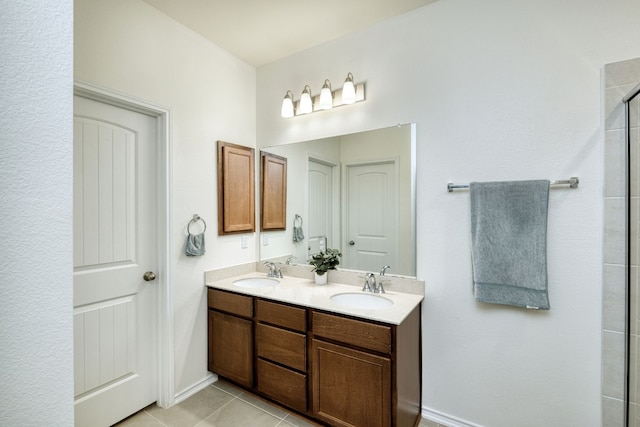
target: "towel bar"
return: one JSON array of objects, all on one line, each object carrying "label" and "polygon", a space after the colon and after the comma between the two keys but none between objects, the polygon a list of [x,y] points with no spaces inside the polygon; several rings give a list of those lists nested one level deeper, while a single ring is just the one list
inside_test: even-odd
[{"label": "towel bar", "polygon": [[[573,189],[578,188],[579,182],[579,177],[571,177],[570,179],[565,180],[561,180],[551,181],[550,186],[570,185],[568,186]],[[450,182],[447,185],[448,192],[452,192],[457,189],[468,189],[470,184],[454,184]]]}]

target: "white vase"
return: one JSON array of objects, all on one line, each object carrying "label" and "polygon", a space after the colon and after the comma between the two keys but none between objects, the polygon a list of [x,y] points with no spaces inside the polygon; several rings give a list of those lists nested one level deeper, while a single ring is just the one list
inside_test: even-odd
[{"label": "white vase", "polygon": [[317,273],[315,273],[315,283],[319,285],[323,285],[327,283],[328,273],[323,274],[321,275]]}]

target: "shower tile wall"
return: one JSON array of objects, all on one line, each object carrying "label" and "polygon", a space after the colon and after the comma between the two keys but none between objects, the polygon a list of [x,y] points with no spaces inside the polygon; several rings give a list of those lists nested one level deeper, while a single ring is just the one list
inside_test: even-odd
[{"label": "shower tile wall", "polygon": [[[605,149],[604,182],[604,219],[602,341],[602,373],[603,427],[619,427],[623,425],[625,408],[624,401],[625,361],[625,324],[626,226],[625,222],[626,202],[625,198],[626,186],[626,147],[624,106],[621,99],[640,82],[640,58],[606,65],[604,69]],[[631,378],[629,397],[631,404],[629,426],[640,427],[640,412],[637,373],[640,366],[640,358],[635,356],[640,334],[638,311],[640,293],[638,289],[638,267],[640,260],[638,255],[640,195],[640,163],[639,155],[640,137],[640,99],[633,102],[632,116],[631,191],[632,214],[631,221],[632,270],[631,317],[631,349],[634,362],[630,370]]]}]

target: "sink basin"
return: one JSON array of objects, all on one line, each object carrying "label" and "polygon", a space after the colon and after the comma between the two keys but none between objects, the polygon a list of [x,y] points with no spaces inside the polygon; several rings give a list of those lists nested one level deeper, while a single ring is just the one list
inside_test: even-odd
[{"label": "sink basin", "polygon": [[253,277],[249,278],[239,279],[232,282],[232,284],[239,287],[248,288],[258,288],[271,287],[276,285],[280,282],[277,279],[265,277]]},{"label": "sink basin", "polygon": [[380,309],[389,307],[393,305],[393,301],[382,296],[366,293],[341,293],[330,296],[330,300],[337,304],[345,307],[361,309]]}]

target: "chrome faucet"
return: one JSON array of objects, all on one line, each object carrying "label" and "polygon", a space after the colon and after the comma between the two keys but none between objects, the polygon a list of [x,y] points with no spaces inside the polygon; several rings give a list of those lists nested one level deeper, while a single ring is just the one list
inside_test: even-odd
[{"label": "chrome faucet", "polygon": [[269,268],[269,270],[267,273],[267,277],[276,278],[283,278],[282,273],[280,269],[278,269],[276,263],[268,261],[263,264]]},{"label": "chrome faucet", "polygon": [[365,275],[365,282],[364,286],[362,290],[364,292],[373,292],[373,293],[377,292],[377,288],[375,276],[373,273],[369,272],[368,271]]},{"label": "chrome faucet", "polygon": [[382,279],[385,275],[385,273],[387,269],[392,268],[388,265],[384,265],[380,271],[380,279],[378,285],[377,292],[380,293],[386,293],[383,286],[383,279]]}]

